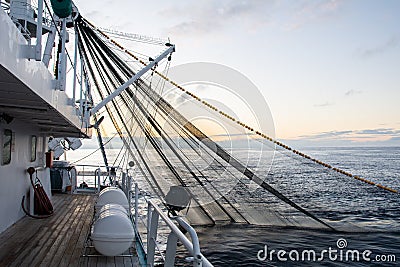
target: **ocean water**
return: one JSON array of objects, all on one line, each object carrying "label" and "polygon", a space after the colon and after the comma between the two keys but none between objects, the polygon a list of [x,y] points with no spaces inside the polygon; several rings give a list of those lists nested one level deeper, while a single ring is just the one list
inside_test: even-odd
[{"label": "ocean water", "polygon": [[[400,266],[400,196],[337,174],[325,170],[319,167],[297,159],[292,159],[290,155],[277,153],[266,180],[299,204],[341,229],[338,233],[321,229],[307,229],[300,227],[284,227],[244,225],[231,225],[197,228],[203,253],[215,266],[375,266]],[[347,148],[305,148],[300,151],[362,177],[395,189],[400,190],[400,147],[395,147]],[[278,259],[278,250],[281,254]]]},{"label": "ocean water", "polygon": [[[259,160],[258,151],[235,151],[238,158],[242,153],[249,166],[254,166],[266,181],[295,202],[336,228],[337,232],[329,231],[322,227],[309,227],[305,224],[287,226],[227,224],[210,227],[196,227],[200,240],[202,252],[215,266],[380,266],[400,266],[400,195],[391,193],[329,170],[309,161],[285,151],[277,151],[274,155],[272,163],[270,158]],[[325,147],[299,149],[304,153],[354,174],[400,191],[400,147]],[[263,200],[268,200],[269,194],[261,190],[255,194]],[[82,163],[92,163],[99,162],[100,156],[96,155]],[[182,253],[177,265],[191,266],[184,262]],[[264,202],[267,210],[274,203]],[[70,160],[79,157],[87,153],[81,153]],[[240,199],[243,195],[237,194],[235,198]],[[282,206],[281,215],[286,212]],[[273,208],[279,209],[280,205]]]}]

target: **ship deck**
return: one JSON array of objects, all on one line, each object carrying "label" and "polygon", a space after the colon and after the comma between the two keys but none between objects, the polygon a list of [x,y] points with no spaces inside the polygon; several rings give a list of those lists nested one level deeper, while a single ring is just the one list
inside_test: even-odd
[{"label": "ship deck", "polygon": [[[53,216],[45,219],[34,219],[27,216],[23,218],[0,235],[0,266],[140,266],[137,257],[122,256],[112,257],[107,257],[98,255],[93,248],[88,245],[87,239],[93,217],[96,196],[92,195],[83,195],[55,194],[52,198],[53,205],[55,211]],[[132,248],[124,254],[135,255],[134,248]]]}]

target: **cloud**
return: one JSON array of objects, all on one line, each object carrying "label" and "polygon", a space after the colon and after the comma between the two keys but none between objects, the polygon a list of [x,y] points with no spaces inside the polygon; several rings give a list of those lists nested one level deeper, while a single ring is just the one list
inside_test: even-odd
[{"label": "cloud", "polygon": [[212,23],[212,22],[189,21],[188,21],[187,22],[183,22],[171,27],[168,31],[173,34],[178,35],[184,35],[189,34],[202,35],[208,33],[217,29],[221,27],[220,26],[217,22]]},{"label": "cloud", "polygon": [[392,140],[394,138],[400,138],[400,130],[392,128],[380,128],[376,129],[371,129],[355,130],[333,131],[319,133],[308,135],[299,136],[298,140],[318,140],[316,141],[323,140],[349,140],[353,141],[358,139],[361,140],[363,139],[372,140],[382,139],[383,138]]},{"label": "cloud", "polygon": [[268,14],[269,6],[274,5],[275,1],[253,0],[243,0],[239,1],[227,0],[209,0],[207,1],[185,1],[185,4],[180,3],[172,7],[163,10],[159,13],[166,17],[177,16],[178,13],[179,16],[184,19],[166,30],[171,34],[180,35],[194,34],[192,35],[201,35],[217,31],[230,25],[235,20],[240,20],[242,25],[247,24],[255,25],[265,23],[268,19]]},{"label": "cloud", "polygon": [[314,104],[314,107],[320,108],[318,107],[325,107],[334,105],[334,103],[330,102],[324,102],[326,103],[318,104]]},{"label": "cloud", "polygon": [[395,135],[400,134],[400,130],[394,130],[393,128],[389,128],[387,129],[383,128],[381,129],[370,129],[358,131],[354,132],[361,135],[363,134],[374,135]]},{"label": "cloud", "polygon": [[323,139],[335,137],[342,137],[346,135],[350,134],[354,131],[348,130],[350,131],[336,131],[324,132],[311,135],[305,135],[299,137],[302,139]]},{"label": "cloud", "polygon": [[363,91],[353,90],[354,89],[347,91],[345,94],[345,96],[350,96],[358,94],[361,94],[362,92]]},{"label": "cloud", "polygon": [[288,30],[295,30],[300,28],[307,24],[312,23],[319,20],[322,20],[333,17],[337,12],[343,1],[341,0],[317,1],[319,0],[308,0],[304,1],[297,1],[298,5],[294,10],[293,14],[289,14],[292,20],[287,23],[286,28]]},{"label": "cloud", "polygon": [[390,38],[390,39],[383,43],[375,47],[363,50],[362,52],[361,50],[361,56],[365,58],[368,58],[382,54],[389,50],[390,50],[400,45],[400,39],[398,36],[394,36]]}]

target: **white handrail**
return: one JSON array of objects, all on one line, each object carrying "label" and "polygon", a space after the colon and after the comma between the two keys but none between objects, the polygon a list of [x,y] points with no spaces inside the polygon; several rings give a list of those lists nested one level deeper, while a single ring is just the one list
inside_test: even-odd
[{"label": "white handrail", "polygon": [[[160,208],[160,207],[151,200],[148,200],[148,215],[149,221],[147,229],[148,235],[148,242],[155,242],[156,232],[157,232],[158,218],[161,217],[166,224],[171,230],[171,234],[173,234],[172,241],[168,240],[167,247],[167,255],[173,255],[173,259],[175,257],[176,245],[175,241],[180,240],[185,247],[193,258],[193,266],[213,266],[200,252],[200,247],[198,238],[197,234],[193,228],[180,217],[175,218],[178,223],[186,230],[188,231],[192,238],[192,242],[186,237],[178,227]],[[148,249],[147,256],[147,263],[150,267],[154,265],[154,251],[155,247],[154,244],[147,244]],[[170,264],[172,261],[168,260],[168,256],[167,258],[166,264]]]}]

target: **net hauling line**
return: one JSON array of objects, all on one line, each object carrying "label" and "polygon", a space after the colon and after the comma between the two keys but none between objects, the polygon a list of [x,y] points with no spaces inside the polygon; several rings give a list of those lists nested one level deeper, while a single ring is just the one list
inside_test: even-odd
[{"label": "net hauling line", "polygon": [[[104,43],[95,33],[91,28],[86,28],[91,30],[87,33],[94,38],[90,40],[94,42],[88,51],[96,51],[104,57],[105,53],[112,57],[112,60],[116,60],[113,62],[118,65],[119,70],[123,72],[128,77],[132,75],[132,70],[119,59],[115,54],[111,54],[111,49],[107,46]],[[157,153],[161,156],[163,160],[182,186],[186,186],[185,182],[176,171],[174,167],[165,156],[159,146],[158,142],[154,139],[149,131],[141,122],[134,113],[131,113],[146,136],[146,140],[150,140],[153,147],[157,149]],[[152,121],[151,115],[146,110],[146,109],[128,88],[125,93],[129,95],[129,97],[136,103],[132,103],[144,114],[145,119],[151,123]],[[124,78],[122,78],[116,70],[112,68],[112,64],[106,64],[104,65],[96,65],[97,72],[100,72],[106,65],[110,67],[106,73],[111,74],[108,78],[114,77],[120,83],[124,83]],[[186,164],[182,158],[181,159],[172,146],[171,149],[197,181],[202,185],[202,184],[198,177]],[[234,219],[216,199],[213,199],[216,203],[227,216],[233,221],[235,221]],[[122,94],[121,97],[123,103],[129,108],[128,98]],[[232,209],[236,210],[237,214],[242,217],[243,221],[248,222],[235,208],[227,199],[224,200],[230,204]],[[153,119],[153,127],[157,129],[158,128],[157,132],[161,134],[162,128],[156,125]],[[116,81],[110,81],[114,87],[117,86]],[[213,198],[212,194],[203,186],[206,192]],[[161,135],[166,142],[168,141],[165,136]],[[85,32],[83,27],[80,31],[81,33]],[[100,58],[100,57],[95,56],[97,62]],[[97,80],[96,82],[96,88],[99,88]],[[111,92],[107,89],[108,95]],[[106,88],[110,88],[109,87],[104,84]],[[90,39],[83,38],[88,41]],[[98,45],[94,43],[98,41]],[[104,52],[100,52],[103,48]],[[104,61],[107,58],[103,57]],[[220,195],[223,199],[224,196]],[[209,219],[212,220],[211,216]]]},{"label": "net hauling line", "polygon": [[335,231],[335,229],[311,213],[295,203],[264,181],[256,174],[241,163],[227,152],[220,146],[209,138],[182,115],[177,111],[156,92],[151,88],[148,87],[142,80],[138,80],[135,85],[155,103],[159,109],[170,116],[174,120],[184,127],[188,131],[199,141],[218,156],[245,176],[276,197],[287,204],[310,218],[330,229]]},{"label": "net hauling line", "polygon": [[[288,146],[275,139],[274,139],[263,133],[253,128],[242,122],[237,120],[232,116],[220,110],[213,105],[202,99],[189,91],[170,79],[166,76],[156,70],[154,70],[155,73],[175,87],[179,89],[208,108],[218,113],[229,120],[236,123],[244,128],[249,131],[264,139],[269,141],[293,153],[329,169],[338,173],[365,183],[379,188],[385,190],[389,192],[398,194],[399,192],[392,188],[376,183],[372,181],[350,173],[339,168],[334,167],[329,164],[312,157]],[[146,64],[144,61],[140,59],[127,49],[114,40],[100,29],[85,19],[83,19],[85,22],[107,39],[113,44],[127,54],[145,66]]]}]

